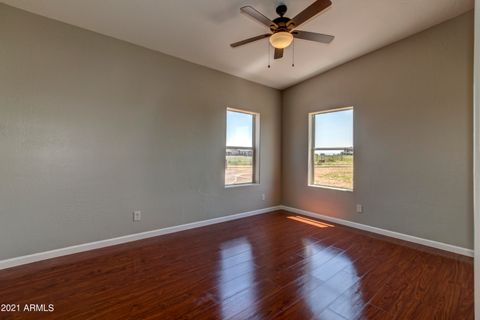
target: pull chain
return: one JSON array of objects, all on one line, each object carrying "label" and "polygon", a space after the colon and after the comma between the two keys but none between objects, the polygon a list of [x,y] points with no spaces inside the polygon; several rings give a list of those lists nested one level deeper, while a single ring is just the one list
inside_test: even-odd
[{"label": "pull chain", "polygon": [[292,67],[296,66],[295,65],[294,63],[295,59],[295,41],[293,38],[292,45]]},{"label": "pull chain", "polygon": [[269,42],[267,42],[268,50],[268,68],[269,68],[271,67],[270,62],[270,58],[271,52],[270,52],[271,50]]}]

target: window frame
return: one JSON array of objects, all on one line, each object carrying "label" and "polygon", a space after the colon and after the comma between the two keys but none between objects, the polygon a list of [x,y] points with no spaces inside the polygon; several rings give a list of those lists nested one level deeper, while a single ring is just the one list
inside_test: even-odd
[{"label": "window frame", "polygon": [[[224,167],[223,182],[225,188],[230,188],[260,185],[260,160],[259,162],[260,154],[259,150],[260,148],[260,114],[261,113],[243,109],[228,107],[227,106],[225,114],[225,145],[223,157],[224,157]],[[231,149],[231,148],[248,150],[252,150],[252,182],[231,184],[226,184],[225,180],[227,167],[226,154],[227,149]],[[252,116],[252,148],[246,147],[231,146],[227,145],[227,139],[228,121],[227,123],[228,116],[228,112],[234,112],[247,114]]]},{"label": "window frame", "polygon": [[[354,192],[355,188],[355,113],[354,106],[343,106],[341,107],[337,107],[331,108],[324,110],[312,112],[308,113],[308,170],[307,175],[308,179],[307,184],[310,187],[326,189],[349,192]],[[346,147],[335,146],[323,148],[315,148],[315,122],[314,120],[316,115],[343,111],[352,110],[352,141],[353,155],[354,155],[352,164],[353,168],[352,184],[352,188],[343,188],[325,185],[314,184],[314,155],[316,150],[344,150]]]}]

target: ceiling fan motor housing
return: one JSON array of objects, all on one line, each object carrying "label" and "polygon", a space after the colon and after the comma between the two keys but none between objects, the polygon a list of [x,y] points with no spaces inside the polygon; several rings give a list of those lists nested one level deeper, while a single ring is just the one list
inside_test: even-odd
[{"label": "ceiling fan motor housing", "polygon": [[285,5],[280,5],[276,8],[276,12],[280,16],[272,21],[276,24],[271,24],[270,29],[273,33],[280,32],[289,32],[295,28],[295,25],[292,19],[285,17],[284,16],[287,10],[287,6]]},{"label": "ceiling fan motor housing", "polygon": [[295,24],[292,19],[285,17],[279,17],[273,20],[274,24],[270,25],[270,31],[274,32],[272,33],[283,31],[289,32],[293,30],[295,28]]}]

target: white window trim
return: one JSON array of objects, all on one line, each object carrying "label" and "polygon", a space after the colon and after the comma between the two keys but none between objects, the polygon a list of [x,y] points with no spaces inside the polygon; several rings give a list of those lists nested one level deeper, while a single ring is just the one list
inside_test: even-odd
[{"label": "white window trim", "polygon": [[[243,109],[227,107],[225,114],[225,119],[227,119],[227,112],[229,111],[243,113],[255,116],[254,117],[253,130],[252,138],[253,136],[252,150],[253,148],[253,182],[246,183],[232,184],[225,184],[226,161],[224,161],[224,168],[223,183],[225,188],[234,188],[241,187],[256,186],[260,185],[260,113]],[[228,146],[225,139],[224,158],[225,160],[226,148],[236,147],[234,146]],[[227,121],[224,122],[227,124]],[[226,133],[225,136],[226,139]]]},{"label": "white window trim", "polygon": [[[354,134],[355,116],[354,106],[349,106],[345,107],[343,106],[341,107],[329,108],[329,109],[313,112],[308,113],[308,170],[307,175],[308,179],[307,184],[309,187],[325,189],[348,192],[354,192],[355,188],[355,179],[353,176],[352,188],[342,188],[330,186],[322,185],[318,185],[313,183],[314,165],[313,156],[314,158],[314,149],[315,141],[314,132],[315,128],[314,121],[314,116],[319,114],[336,112],[348,110],[352,110],[353,114],[353,132]],[[355,161],[355,141],[353,141],[354,155],[354,163]],[[354,169],[356,165],[353,163]],[[331,148],[335,150],[335,147]],[[355,176],[355,169],[354,174]]]}]

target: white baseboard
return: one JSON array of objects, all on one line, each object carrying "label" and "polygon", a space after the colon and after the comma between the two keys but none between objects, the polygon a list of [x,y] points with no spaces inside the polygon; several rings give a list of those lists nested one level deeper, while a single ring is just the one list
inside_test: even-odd
[{"label": "white baseboard", "polygon": [[257,210],[230,215],[196,222],[149,231],[133,234],[118,237],[104,240],[81,244],[53,250],[27,255],[4,260],[0,260],[0,270],[26,264],[39,261],[67,255],[120,244],[172,233],[200,227],[219,223],[238,219],[274,211],[281,209],[281,206],[275,206]]},{"label": "white baseboard", "polygon": [[452,245],[440,242],[417,237],[401,233],[380,228],[367,225],[333,217],[313,212],[295,208],[282,205],[281,209],[286,211],[320,219],[354,228],[367,231],[410,242],[447,251],[466,256],[473,257],[474,255],[474,250]]}]

